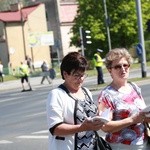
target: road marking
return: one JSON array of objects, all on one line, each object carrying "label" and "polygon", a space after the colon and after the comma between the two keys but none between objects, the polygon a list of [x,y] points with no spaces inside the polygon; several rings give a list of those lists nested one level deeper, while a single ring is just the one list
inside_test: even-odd
[{"label": "road marking", "polygon": [[32,117],[39,116],[44,114],[45,116],[46,112],[45,110],[44,112],[42,112],[38,113],[25,116],[26,117]]},{"label": "road marking", "polygon": [[16,97],[18,98],[15,97],[13,98],[9,98],[4,100],[0,100],[0,103],[4,102],[8,102],[14,100],[16,100],[21,98],[23,97]]},{"label": "road marking", "polygon": [[48,139],[48,135],[46,136],[40,136],[26,135],[22,135],[24,136],[19,136],[15,138],[24,139]]},{"label": "road marking", "polygon": [[14,143],[12,141],[2,140],[1,139],[0,144],[9,144]]},{"label": "road marking", "polygon": [[41,130],[43,131],[34,132],[31,134],[39,134],[48,133],[50,131],[46,130]]}]

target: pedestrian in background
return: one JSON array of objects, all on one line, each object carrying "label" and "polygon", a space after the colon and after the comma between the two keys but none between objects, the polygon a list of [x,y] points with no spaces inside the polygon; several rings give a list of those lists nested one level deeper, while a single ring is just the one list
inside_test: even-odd
[{"label": "pedestrian in background", "polygon": [[33,72],[33,70],[32,59],[28,56],[25,57],[26,63],[27,64],[29,68],[31,73]]},{"label": "pedestrian in background", "polygon": [[106,132],[106,139],[110,144],[113,150],[146,150],[150,149],[150,146],[148,149],[147,144],[147,136],[145,130],[145,122],[150,122],[150,118],[145,117],[145,113],[141,112],[142,109],[146,107],[145,102],[143,98],[141,93],[141,89],[134,83],[132,82],[128,82],[129,73],[130,69],[130,66],[132,62],[132,58],[128,51],[124,48],[117,48],[108,52],[107,56],[106,54],[105,64],[112,78],[112,82],[107,87],[102,90],[100,94],[98,99],[99,105],[98,104],[99,112],[109,108],[111,110],[109,115],[111,121],[110,121],[102,127],[102,131]]},{"label": "pedestrian in background", "polygon": [[42,77],[41,84],[43,84],[44,80],[47,79],[48,83],[51,84],[50,78],[49,75],[50,75],[49,71],[49,67],[47,63],[45,62],[47,61],[43,61],[42,66],[41,64],[42,73]]},{"label": "pedestrian in background", "polygon": [[54,68],[52,66],[49,70],[49,76],[51,80],[54,80],[56,77],[56,72]]},{"label": "pedestrian in background", "polygon": [[63,58],[60,68],[62,78],[65,82],[58,87],[50,91],[48,97],[46,106],[47,110],[47,117],[49,132],[49,150],[95,150],[95,143],[96,139],[94,131],[101,129],[102,125],[105,124],[100,121],[96,122],[89,121],[88,118],[97,115],[97,107],[94,103],[91,92],[86,88],[82,86],[84,80],[87,76],[86,72],[87,65],[87,61],[80,53],[76,52],[72,52],[68,54]]},{"label": "pedestrian in background", "polygon": [[104,52],[102,51],[104,50],[97,49],[97,51],[94,55],[94,64],[97,71],[97,84],[104,84],[103,73],[102,67],[103,65],[103,59],[101,57],[100,53]]},{"label": "pedestrian in background", "polygon": [[[23,62],[21,62],[21,64],[19,68],[19,71],[21,78],[22,90],[23,88],[22,92],[28,91],[32,91],[32,90],[28,77],[29,77],[29,73],[30,71],[27,64]],[[25,85],[23,84],[25,84],[24,82],[25,80],[28,85],[29,89],[27,90],[25,90]]]},{"label": "pedestrian in background", "polygon": [[3,65],[0,59],[0,82],[3,82],[4,81],[3,76]]}]

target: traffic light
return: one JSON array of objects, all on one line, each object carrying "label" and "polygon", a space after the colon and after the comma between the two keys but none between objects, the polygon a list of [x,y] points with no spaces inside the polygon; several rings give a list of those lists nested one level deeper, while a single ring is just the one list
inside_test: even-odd
[{"label": "traffic light", "polygon": [[91,34],[90,36],[91,32],[90,30],[84,30],[82,27],[82,32],[83,42],[84,48],[85,46],[86,48],[87,44],[91,44],[92,43],[91,38]]}]

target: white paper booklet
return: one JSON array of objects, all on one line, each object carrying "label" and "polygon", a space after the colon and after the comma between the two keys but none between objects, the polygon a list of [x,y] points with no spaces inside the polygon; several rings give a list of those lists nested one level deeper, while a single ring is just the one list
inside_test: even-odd
[{"label": "white paper booklet", "polygon": [[106,110],[102,112],[101,111],[100,116],[95,116],[90,119],[93,121],[99,120],[105,123],[109,122],[110,120],[109,116],[110,118],[110,109],[104,109]]},{"label": "white paper booklet", "polygon": [[141,111],[144,112],[149,113],[144,116],[149,117],[150,117],[150,106],[148,106]]},{"label": "white paper booklet", "polygon": [[143,112],[150,112],[150,106],[148,106],[141,111]]}]

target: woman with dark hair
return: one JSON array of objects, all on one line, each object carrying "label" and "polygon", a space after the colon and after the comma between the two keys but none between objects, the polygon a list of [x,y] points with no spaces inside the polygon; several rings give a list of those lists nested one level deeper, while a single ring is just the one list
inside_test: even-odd
[{"label": "woman with dark hair", "polygon": [[82,86],[84,80],[87,76],[86,71],[87,65],[87,61],[80,53],[76,52],[72,52],[68,54],[63,58],[60,68],[62,78],[65,82],[55,89],[54,89],[49,93],[47,101],[47,118],[49,130],[50,131],[49,136],[49,150],[94,150],[95,144],[96,139],[94,131],[101,129],[104,123],[100,121],[91,121],[87,118],[97,115],[97,106],[94,104],[91,93],[88,89]]}]

